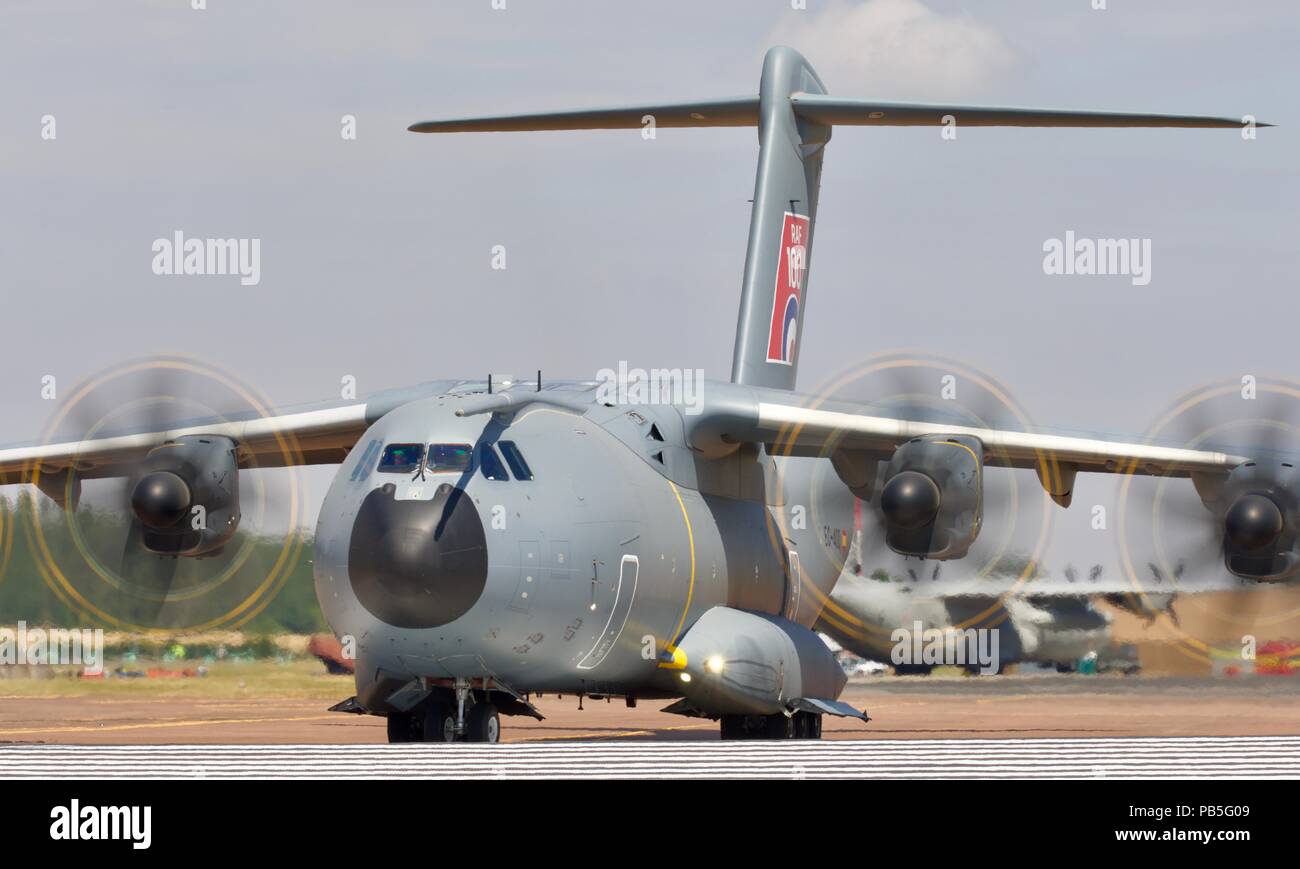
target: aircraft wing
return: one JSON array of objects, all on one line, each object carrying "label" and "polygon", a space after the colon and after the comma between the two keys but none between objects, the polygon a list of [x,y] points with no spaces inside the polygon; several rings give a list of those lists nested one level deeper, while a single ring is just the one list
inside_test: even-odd
[{"label": "aircraft wing", "polygon": [[847,447],[887,449],[918,436],[941,434],[978,436],[989,452],[1007,461],[1011,466],[1032,468],[1044,461],[1068,462],[1085,471],[1184,475],[1197,471],[1229,471],[1247,458],[1218,452],[1037,433],[895,419],[845,409],[811,408],[759,401],[756,410],[756,430],[776,442],[818,446],[834,443]]},{"label": "aircraft wing", "polygon": [[336,407],[234,421],[214,420],[161,431],[127,433],[85,440],[64,441],[0,449],[0,484],[27,482],[36,467],[45,475],[74,467],[81,478],[123,476],[152,449],[170,440],[189,435],[227,436],[239,445],[241,466],[269,467],[340,462],[367,427],[367,404],[357,403]]},{"label": "aircraft wing", "polygon": [[231,438],[237,445],[240,468],[270,468],[291,465],[340,464],[367,428],[381,417],[406,402],[443,393],[455,385],[456,381],[437,381],[410,387],[378,392],[362,400],[325,402],[287,408],[276,414],[185,420],[165,430],[114,432],[88,439],[58,440],[0,448],[0,485],[29,482],[35,469],[48,476],[74,467],[78,477],[85,479],[128,476],[142,458],[159,445],[189,435],[207,435]]},{"label": "aircraft wing", "polygon": [[708,456],[738,443],[765,443],[773,455],[829,455],[834,451],[862,451],[887,456],[899,445],[914,438],[933,435],[978,437],[992,462],[1016,468],[1036,469],[1050,494],[1067,499],[1076,471],[1185,477],[1225,475],[1248,458],[1221,452],[1035,432],[893,418],[870,406],[838,401],[815,401],[810,397],[775,390],[751,389],[749,401],[732,394],[721,403],[688,420],[690,445]]}]

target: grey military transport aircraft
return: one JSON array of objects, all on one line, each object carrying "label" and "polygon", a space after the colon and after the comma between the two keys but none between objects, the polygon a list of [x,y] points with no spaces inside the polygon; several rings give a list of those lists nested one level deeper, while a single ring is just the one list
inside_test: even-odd
[{"label": "grey military transport aircraft", "polygon": [[[386,717],[390,741],[498,741],[501,715],[539,715],[530,698],[540,693],[671,701],[667,711],[719,720],[723,738],[818,738],[823,715],[868,717],[839,699],[846,677],[813,628],[845,570],[840,546],[825,546],[826,529],[852,529],[855,498],[868,502],[883,542],[895,555],[939,561],[963,558],[982,530],[986,470],[1031,469],[1052,501],[1066,507],[1078,472],[1190,477],[1221,533],[1224,564],[1235,575],[1266,581],[1290,576],[1300,563],[1300,481],[1290,466],[1220,452],[924,421],[886,414],[868,405],[799,394],[795,386],[823,156],[834,125],[900,126],[1241,127],[1233,118],[893,103],[830,96],[807,60],[790,48],[774,47],[765,56],[758,94],[726,99],[421,122],[409,129],[424,133],[641,128],[649,115],[658,127],[758,127],[758,164],[730,382],[705,382],[699,404],[612,401],[597,382],[449,380],[241,419],[226,418],[0,450],[0,483],[30,483],[65,507],[76,505],[82,479],[123,478],[130,494],[131,547],[171,563],[217,553],[234,536],[240,517],[239,470],[294,464],[339,464],[320,511],[314,545],[316,593],[333,630],[356,643],[356,695],[335,708]],[[817,522],[791,521],[801,510],[817,515]]]}]

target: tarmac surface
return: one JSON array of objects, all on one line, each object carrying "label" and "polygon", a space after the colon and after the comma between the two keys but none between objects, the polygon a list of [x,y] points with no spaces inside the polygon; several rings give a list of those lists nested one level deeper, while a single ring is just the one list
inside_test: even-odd
[{"label": "tarmac surface", "polygon": [[[1069,739],[1145,737],[1300,736],[1300,679],[1280,677],[1205,680],[1149,677],[1006,676],[981,678],[885,677],[851,682],[842,698],[870,714],[872,722],[826,717],[822,740],[1021,739]],[[387,742],[383,718],[327,712],[330,702],[315,699],[74,696],[5,697],[0,684],[0,744],[169,745],[233,745],[372,744]],[[547,719],[503,718],[502,742],[545,743],[565,741],[718,742],[718,724],[659,712],[667,703],[642,701],[635,709],[618,702],[585,700],[581,711],[576,696],[534,698]],[[351,680],[339,677],[339,700],[350,694]]]},{"label": "tarmac surface", "polygon": [[1111,778],[1300,778],[1300,737],[1180,737],[1101,739],[970,739],[696,742],[679,743],[612,740],[486,745],[464,744],[238,746],[234,745],[74,746],[0,745],[0,779],[128,778],[133,779],[253,779],[284,778],[335,779],[490,778],[599,779],[868,778],[872,779]]}]

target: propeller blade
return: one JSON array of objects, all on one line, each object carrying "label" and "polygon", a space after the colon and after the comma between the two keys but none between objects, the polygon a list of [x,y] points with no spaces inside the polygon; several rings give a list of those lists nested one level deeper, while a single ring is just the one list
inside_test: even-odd
[{"label": "propeller blade", "polygon": [[168,556],[159,556],[148,551],[143,544],[143,526],[138,520],[132,519],[129,524],[129,529],[124,543],[118,572],[132,592],[131,608],[135,611],[136,621],[141,624],[155,624],[175,581],[180,558]]}]

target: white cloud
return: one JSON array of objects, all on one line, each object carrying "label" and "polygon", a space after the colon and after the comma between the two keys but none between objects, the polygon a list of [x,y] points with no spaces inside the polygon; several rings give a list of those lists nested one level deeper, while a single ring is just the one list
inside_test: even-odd
[{"label": "white cloud", "polygon": [[867,0],[860,2],[836,0],[820,12],[791,12],[774,32],[774,38],[803,52],[815,65],[831,93],[893,99],[954,97],[977,93],[1009,73],[1016,64],[1015,52],[999,33],[965,13],[940,13],[917,0]]}]

